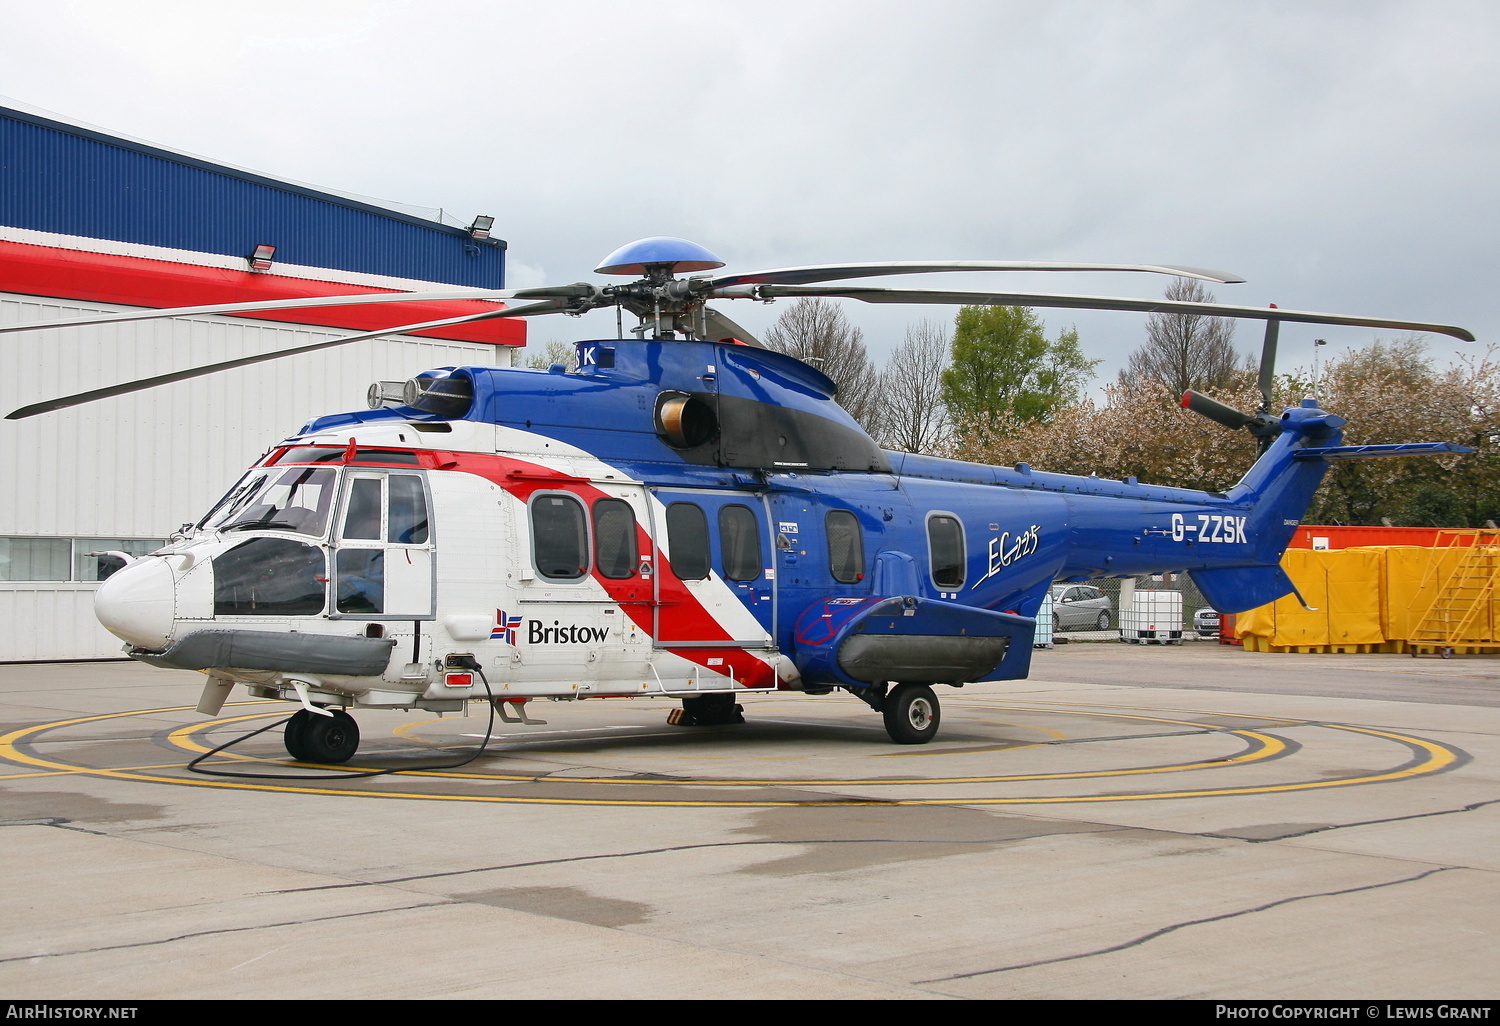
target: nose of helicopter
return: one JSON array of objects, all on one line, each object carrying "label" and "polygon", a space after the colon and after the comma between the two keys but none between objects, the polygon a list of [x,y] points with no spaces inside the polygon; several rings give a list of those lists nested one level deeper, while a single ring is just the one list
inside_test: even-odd
[{"label": "nose of helicopter", "polygon": [[173,627],[175,610],[173,573],[166,560],[158,557],[143,557],[122,568],[102,583],[95,595],[95,614],[100,623],[119,638],[141,648],[159,650],[167,646]]}]

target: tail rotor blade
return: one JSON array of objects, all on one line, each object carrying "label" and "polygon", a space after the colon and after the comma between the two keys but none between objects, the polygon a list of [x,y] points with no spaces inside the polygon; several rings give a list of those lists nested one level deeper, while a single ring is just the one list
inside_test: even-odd
[{"label": "tail rotor blade", "polygon": [[1256,417],[1244,413],[1194,390],[1187,390],[1179,401],[1181,406],[1233,430],[1244,428],[1256,422]]}]

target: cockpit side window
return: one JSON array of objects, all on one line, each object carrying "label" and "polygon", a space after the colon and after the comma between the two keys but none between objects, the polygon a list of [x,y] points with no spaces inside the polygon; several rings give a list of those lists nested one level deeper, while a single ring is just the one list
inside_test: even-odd
[{"label": "cockpit side window", "polygon": [[428,541],[429,529],[429,517],[426,499],[421,478],[410,474],[392,474],[389,479],[390,494],[387,541],[398,544],[423,544]]},{"label": "cockpit side window", "polygon": [[381,536],[381,479],[377,477],[361,478],[351,480],[345,513],[342,534],[343,539],[378,540]]},{"label": "cockpit side window", "polygon": [[317,547],[288,539],[263,537],[251,539],[213,558],[216,616],[237,615],[287,616],[320,614],[325,603],[326,564],[322,551]]}]

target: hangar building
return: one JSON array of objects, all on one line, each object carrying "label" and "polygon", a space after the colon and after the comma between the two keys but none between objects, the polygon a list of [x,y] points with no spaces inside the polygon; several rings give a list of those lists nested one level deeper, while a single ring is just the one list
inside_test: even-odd
[{"label": "hangar building", "polygon": [[[320,191],[18,109],[0,107],[0,323],[53,320],[72,315],[310,296],[504,286],[506,246],[495,237],[391,206]],[[368,341],[215,374],[21,420],[0,420],[0,453],[9,486],[0,490],[0,661],[118,658],[122,645],[92,617],[92,592],[120,560],[88,553],[150,551],[186,520],[198,518],[268,448],[319,414],[364,408],[366,388],[376,380],[404,380],[421,370],[449,365],[510,365],[512,350],[525,344],[524,323],[504,319]],[[415,302],[269,313],[246,317],[204,316],[0,336],[0,414],[31,403],[170,371],[380,328],[477,312],[495,305]]]}]

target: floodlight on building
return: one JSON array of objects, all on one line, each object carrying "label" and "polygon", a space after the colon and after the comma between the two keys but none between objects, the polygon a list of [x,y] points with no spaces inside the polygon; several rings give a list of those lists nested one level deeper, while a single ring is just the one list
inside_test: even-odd
[{"label": "floodlight on building", "polygon": [[252,254],[248,259],[252,270],[259,271],[266,271],[271,268],[273,256],[276,249],[275,245],[261,244],[256,246]]},{"label": "floodlight on building", "polygon": [[471,237],[477,240],[487,239],[490,235],[491,230],[495,221],[495,217],[486,215],[477,215],[467,230]]}]

